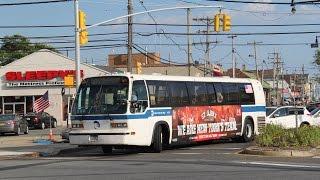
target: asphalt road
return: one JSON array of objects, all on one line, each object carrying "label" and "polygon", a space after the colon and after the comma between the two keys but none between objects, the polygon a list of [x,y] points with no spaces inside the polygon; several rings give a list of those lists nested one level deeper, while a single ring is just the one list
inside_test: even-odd
[{"label": "asphalt road", "polygon": [[92,148],[78,152],[68,152],[55,157],[36,159],[28,159],[0,161],[0,179],[22,179],[26,180],[37,179],[75,179],[79,180],[96,179],[149,179],[224,179],[269,179],[293,180],[310,179],[319,179],[320,173],[320,160],[318,157],[308,158],[276,158],[242,155],[236,153],[248,144],[238,143],[219,143],[198,146],[184,147],[166,150],[159,154],[141,151],[125,150],[118,150],[113,154],[103,154],[99,148]]}]

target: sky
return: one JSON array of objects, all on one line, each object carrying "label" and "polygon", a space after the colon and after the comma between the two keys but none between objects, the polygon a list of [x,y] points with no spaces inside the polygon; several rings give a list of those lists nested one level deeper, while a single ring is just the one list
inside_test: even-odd
[{"label": "sky", "polygon": [[[199,0],[133,0],[133,12],[139,12],[154,9],[183,6],[192,6],[199,4],[222,7],[221,12],[231,15],[233,25],[270,25],[299,24],[319,24],[311,26],[285,26],[281,27],[275,26],[270,27],[264,26],[257,27],[247,26],[233,26],[230,32],[221,32],[217,34],[213,31],[213,25],[210,25],[211,34],[209,38],[211,42],[219,42],[210,44],[210,63],[221,64],[225,70],[232,66],[231,45],[231,39],[227,36],[240,33],[301,32],[320,32],[319,28],[320,5],[297,5],[295,14],[291,14],[291,7],[287,5],[265,5],[249,4],[227,3]],[[74,50],[70,48],[66,51],[65,47],[73,47],[74,28],[70,26],[66,27],[34,28],[10,28],[6,26],[39,26],[74,25],[74,5],[72,1],[57,3],[32,5],[12,6],[0,6],[0,15],[1,19],[0,30],[0,37],[17,34],[30,37],[31,42],[40,42],[47,43],[61,50],[64,55],[74,58]],[[271,69],[273,66],[272,53],[276,52],[280,54],[281,59],[284,63],[284,73],[302,73],[302,66],[304,65],[306,73],[317,74],[317,70],[312,63],[316,49],[310,48],[310,43],[314,43],[316,38],[320,33],[303,34],[263,35],[239,35],[234,39],[235,57],[238,69],[245,65],[249,69],[255,69],[255,58],[248,56],[254,54],[254,47],[249,43],[258,42],[256,48],[258,68],[266,68]],[[175,33],[187,33],[186,26],[144,25],[133,25],[134,33],[133,42],[140,51],[155,52],[160,52],[161,58],[182,64],[187,63],[187,35],[151,35],[156,32]],[[126,53],[127,49],[125,45],[127,37],[127,19],[112,22],[120,25],[110,25],[94,27],[89,29],[89,35],[100,34],[88,37],[90,42],[81,49],[81,61],[95,64],[106,65],[108,53]],[[79,0],[79,6],[87,15],[87,24],[94,24],[127,14],[127,0]],[[134,23],[165,24],[187,24],[186,10],[175,10],[157,12],[135,16],[133,20]],[[204,63],[205,35],[193,35],[192,60]],[[191,9],[192,18],[212,18],[219,12],[218,8]],[[192,21],[193,26],[190,32],[197,33],[207,30],[204,22]],[[291,2],[291,0],[249,0],[253,1],[280,2]],[[11,0],[10,3],[22,2],[46,1],[44,0]],[[98,46],[100,49],[89,49],[93,46]],[[0,4],[9,2],[5,0],[0,0]],[[70,37],[56,37],[58,36],[72,36]],[[32,38],[34,37],[45,37],[43,38]]]}]

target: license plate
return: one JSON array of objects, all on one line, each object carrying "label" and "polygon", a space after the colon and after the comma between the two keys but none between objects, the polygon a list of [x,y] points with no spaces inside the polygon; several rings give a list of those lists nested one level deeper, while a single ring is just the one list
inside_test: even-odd
[{"label": "license plate", "polygon": [[25,118],[28,120],[30,120],[30,118]]},{"label": "license plate", "polygon": [[98,141],[98,135],[90,135],[88,140],[90,141],[88,142],[94,142]]}]

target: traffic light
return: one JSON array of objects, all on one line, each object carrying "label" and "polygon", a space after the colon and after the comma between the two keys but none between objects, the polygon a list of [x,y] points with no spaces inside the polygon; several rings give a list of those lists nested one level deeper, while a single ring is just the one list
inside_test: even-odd
[{"label": "traffic light", "polygon": [[220,14],[216,14],[214,18],[214,30],[215,32],[219,32],[220,30]]},{"label": "traffic light", "polygon": [[142,63],[141,62],[137,62],[136,65],[136,70],[137,74],[141,74],[142,72]]},{"label": "traffic light", "polygon": [[230,31],[231,29],[231,17],[229,15],[225,14],[223,14],[223,31]]},{"label": "traffic light", "polygon": [[86,26],[86,14],[82,11],[80,9],[79,14],[79,25],[80,31],[79,33],[80,45],[83,45],[87,43],[88,41],[88,34]]}]

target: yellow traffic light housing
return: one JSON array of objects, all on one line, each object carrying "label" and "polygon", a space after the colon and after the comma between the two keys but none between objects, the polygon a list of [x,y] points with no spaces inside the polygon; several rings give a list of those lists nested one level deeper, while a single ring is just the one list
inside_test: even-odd
[{"label": "yellow traffic light housing", "polygon": [[88,41],[88,34],[86,24],[86,14],[82,11],[80,9],[79,14],[79,25],[80,31],[79,33],[80,45],[83,45],[87,43]]},{"label": "yellow traffic light housing", "polygon": [[137,62],[136,65],[136,70],[137,74],[142,74],[142,63],[141,62]]},{"label": "yellow traffic light housing", "polygon": [[231,29],[231,17],[229,15],[225,14],[223,14],[223,31],[230,31]]},{"label": "yellow traffic light housing", "polygon": [[220,30],[220,14],[216,14],[214,17],[214,30],[215,32],[219,32]]}]

